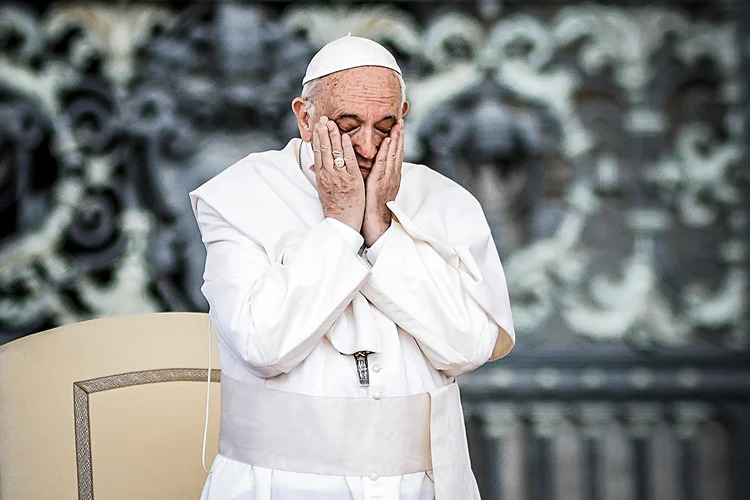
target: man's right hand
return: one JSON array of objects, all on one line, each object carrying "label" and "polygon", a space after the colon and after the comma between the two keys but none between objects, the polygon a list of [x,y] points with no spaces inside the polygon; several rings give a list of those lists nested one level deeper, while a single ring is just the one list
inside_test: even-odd
[{"label": "man's right hand", "polygon": [[[324,216],[334,218],[350,226],[357,232],[361,232],[365,205],[365,186],[350,139],[346,134],[342,137],[336,124],[323,116],[313,129],[312,146],[314,157],[313,171],[316,175],[316,181],[318,193],[323,209]],[[345,161],[345,166],[340,168],[335,166],[334,159],[342,156]]]}]

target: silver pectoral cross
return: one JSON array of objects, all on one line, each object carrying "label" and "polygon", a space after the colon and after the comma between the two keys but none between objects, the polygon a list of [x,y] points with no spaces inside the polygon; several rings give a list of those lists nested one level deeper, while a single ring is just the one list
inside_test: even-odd
[{"label": "silver pectoral cross", "polygon": [[367,351],[359,351],[352,354],[355,360],[357,372],[359,380],[359,385],[364,387],[369,386],[369,378],[368,355],[373,352]]}]

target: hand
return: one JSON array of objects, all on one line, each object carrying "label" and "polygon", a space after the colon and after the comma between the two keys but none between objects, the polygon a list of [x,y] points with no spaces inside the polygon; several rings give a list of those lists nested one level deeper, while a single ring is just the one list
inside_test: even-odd
[{"label": "hand", "polygon": [[[316,176],[317,191],[323,208],[324,216],[334,218],[348,225],[358,232],[361,231],[363,221],[365,201],[365,188],[350,138],[346,134],[342,137],[336,124],[323,115],[313,129],[312,146],[314,157],[314,164],[312,168]],[[334,158],[342,156],[345,161],[345,166],[341,168],[334,166]]]},{"label": "hand", "polygon": [[395,199],[400,187],[404,148],[403,125],[403,120],[399,120],[397,124],[393,126],[388,137],[384,139],[379,148],[373,167],[366,180],[366,199],[362,233],[366,247],[371,247],[390,226],[391,220],[391,212],[385,204]]}]

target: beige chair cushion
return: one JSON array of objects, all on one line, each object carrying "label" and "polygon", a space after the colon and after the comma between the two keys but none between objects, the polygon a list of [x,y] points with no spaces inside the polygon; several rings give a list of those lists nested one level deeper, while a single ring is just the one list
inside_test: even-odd
[{"label": "beige chair cushion", "polygon": [[[23,338],[0,347],[0,500],[80,500],[151,499],[197,499],[206,476],[200,463],[205,410],[208,342],[208,315],[193,313],[165,313],[104,318],[61,327]],[[209,466],[216,453],[220,404],[219,367],[214,344],[212,367],[211,410],[207,460]]]}]

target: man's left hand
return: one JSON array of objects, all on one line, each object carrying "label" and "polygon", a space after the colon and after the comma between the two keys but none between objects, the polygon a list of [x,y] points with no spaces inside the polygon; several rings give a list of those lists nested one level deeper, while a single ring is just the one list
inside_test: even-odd
[{"label": "man's left hand", "polygon": [[388,137],[384,139],[380,146],[372,169],[366,179],[365,184],[366,197],[364,218],[362,229],[365,245],[370,248],[390,226],[391,220],[391,212],[385,204],[395,199],[400,187],[404,148],[403,127],[403,120],[399,120],[397,124],[393,126]]}]

